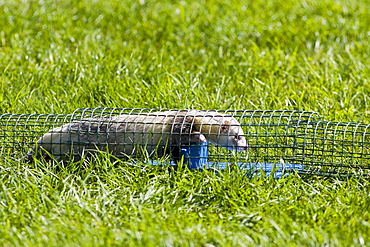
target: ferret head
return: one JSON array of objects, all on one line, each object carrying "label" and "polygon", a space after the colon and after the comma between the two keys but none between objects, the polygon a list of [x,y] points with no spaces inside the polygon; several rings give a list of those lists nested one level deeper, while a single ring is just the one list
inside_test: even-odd
[{"label": "ferret head", "polygon": [[218,146],[224,147],[230,150],[237,151],[243,151],[247,150],[248,146],[244,133],[241,127],[239,122],[234,118],[230,116],[213,116],[212,119],[202,126],[202,133],[206,135],[207,141]]}]

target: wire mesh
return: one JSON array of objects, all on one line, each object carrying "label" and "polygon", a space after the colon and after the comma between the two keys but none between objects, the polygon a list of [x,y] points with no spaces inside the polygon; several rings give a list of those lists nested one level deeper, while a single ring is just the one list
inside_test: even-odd
[{"label": "wire mesh", "polygon": [[[50,133],[59,134],[63,132],[69,136],[78,135],[80,141],[74,140],[72,152],[81,153],[86,149],[107,149],[120,158],[131,156],[135,158],[140,158],[132,149],[150,151],[149,158],[155,160],[164,156],[166,147],[180,149],[184,146],[195,146],[208,140],[208,154],[206,158],[209,163],[214,164],[237,163],[241,165],[260,164],[296,165],[302,173],[331,175],[342,174],[369,174],[370,144],[369,124],[323,121],[317,113],[302,111],[252,111],[246,110],[200,111],[157,109],[97,108],[84,108],[67,115],[57,114],[6,114],[0,115],[0,151],[2,156],[20,158],[27,154],[45,134]],[[214,133],[207,132],[214,123],[201,120],[201,123],[182,118],[178,121],[178,117],[195,117],[199,119],[215,118],[219,117],[226,122],[230,116],[238,122],[229,125],[241,128],[248,144],[248,150],[239,152],[231,151],[235,143],[231,143],[233,133],[229,130],[226,134],[222,132],[221,124]],[[71,139],[58,139],[59,144],[67,144],[71,146]],[[229,142],[217,143],[224,136]],[[198,123],[202,128],[193,131]],[[180,128],[179,133],[174,130]],[[204,135],[205,141],[200,137]],[[127,146],[131,148],[128,153]]]}]

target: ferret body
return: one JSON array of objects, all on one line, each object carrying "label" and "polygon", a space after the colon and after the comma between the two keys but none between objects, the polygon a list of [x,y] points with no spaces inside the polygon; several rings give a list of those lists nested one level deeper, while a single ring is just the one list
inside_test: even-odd
[{"label": "ferret body", "polygon": [[169,154],[175,162],[179,161],[181,148],[185,146],[189,146],[207,142],[236,151],[247,150],[247,143],[242,129],[238,121],[230,115],[222,114],[215,112],[209,112],[192,110],[190,111],[169,111],[149,113],[131,114],[118,115],[110,118],[92,118],[75,121],[53,129],[48,132],[37,141],[37,145],[29,154],[30,157],[36,152],[41,152],[46,158],[49,154],[57,160],[66,160],[72,157],[74,161],[79,160],[81,156],[95,150],[108,151],[118,158],[123,158],[128,157],[135,158],[140,156],[153,157],[162,157]]}]

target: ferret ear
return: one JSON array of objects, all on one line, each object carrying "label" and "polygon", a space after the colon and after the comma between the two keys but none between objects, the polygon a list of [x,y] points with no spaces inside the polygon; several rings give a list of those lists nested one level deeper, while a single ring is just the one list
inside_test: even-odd
[{"label": "ferret ear", "polygon": [[224,133],[228,133],[230,128],[230,121],[224,121],[224,122],[221,127],[221,132]]}]

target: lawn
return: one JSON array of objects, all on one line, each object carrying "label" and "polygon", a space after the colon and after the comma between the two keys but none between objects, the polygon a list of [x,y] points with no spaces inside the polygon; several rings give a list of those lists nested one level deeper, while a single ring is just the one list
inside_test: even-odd
[{"label": "lawn", "polygon": [[[0,1],[0,113],[34,113],[67,114],[84,107],[162,108],[185,109],[294,110],[316,111],[327,120],[370,123],[370,6],[366,0],[345,1],[341,0],[206,1],[84,0]],[[41,161],[28,165],[14,161],[3,155],[0,160],[0,246],[285,246],[370,246],[370,180],[361,177],[344,179],[293,175],[279,179],[263,176],[249,177],[236,168],[217,173],[211,171],[193,172],[184,167],[176,171],[166,168],[137,165],[127,162],[112,163],[108,157],[103,155],[95,160],[72,164],[49,164]]]}]

